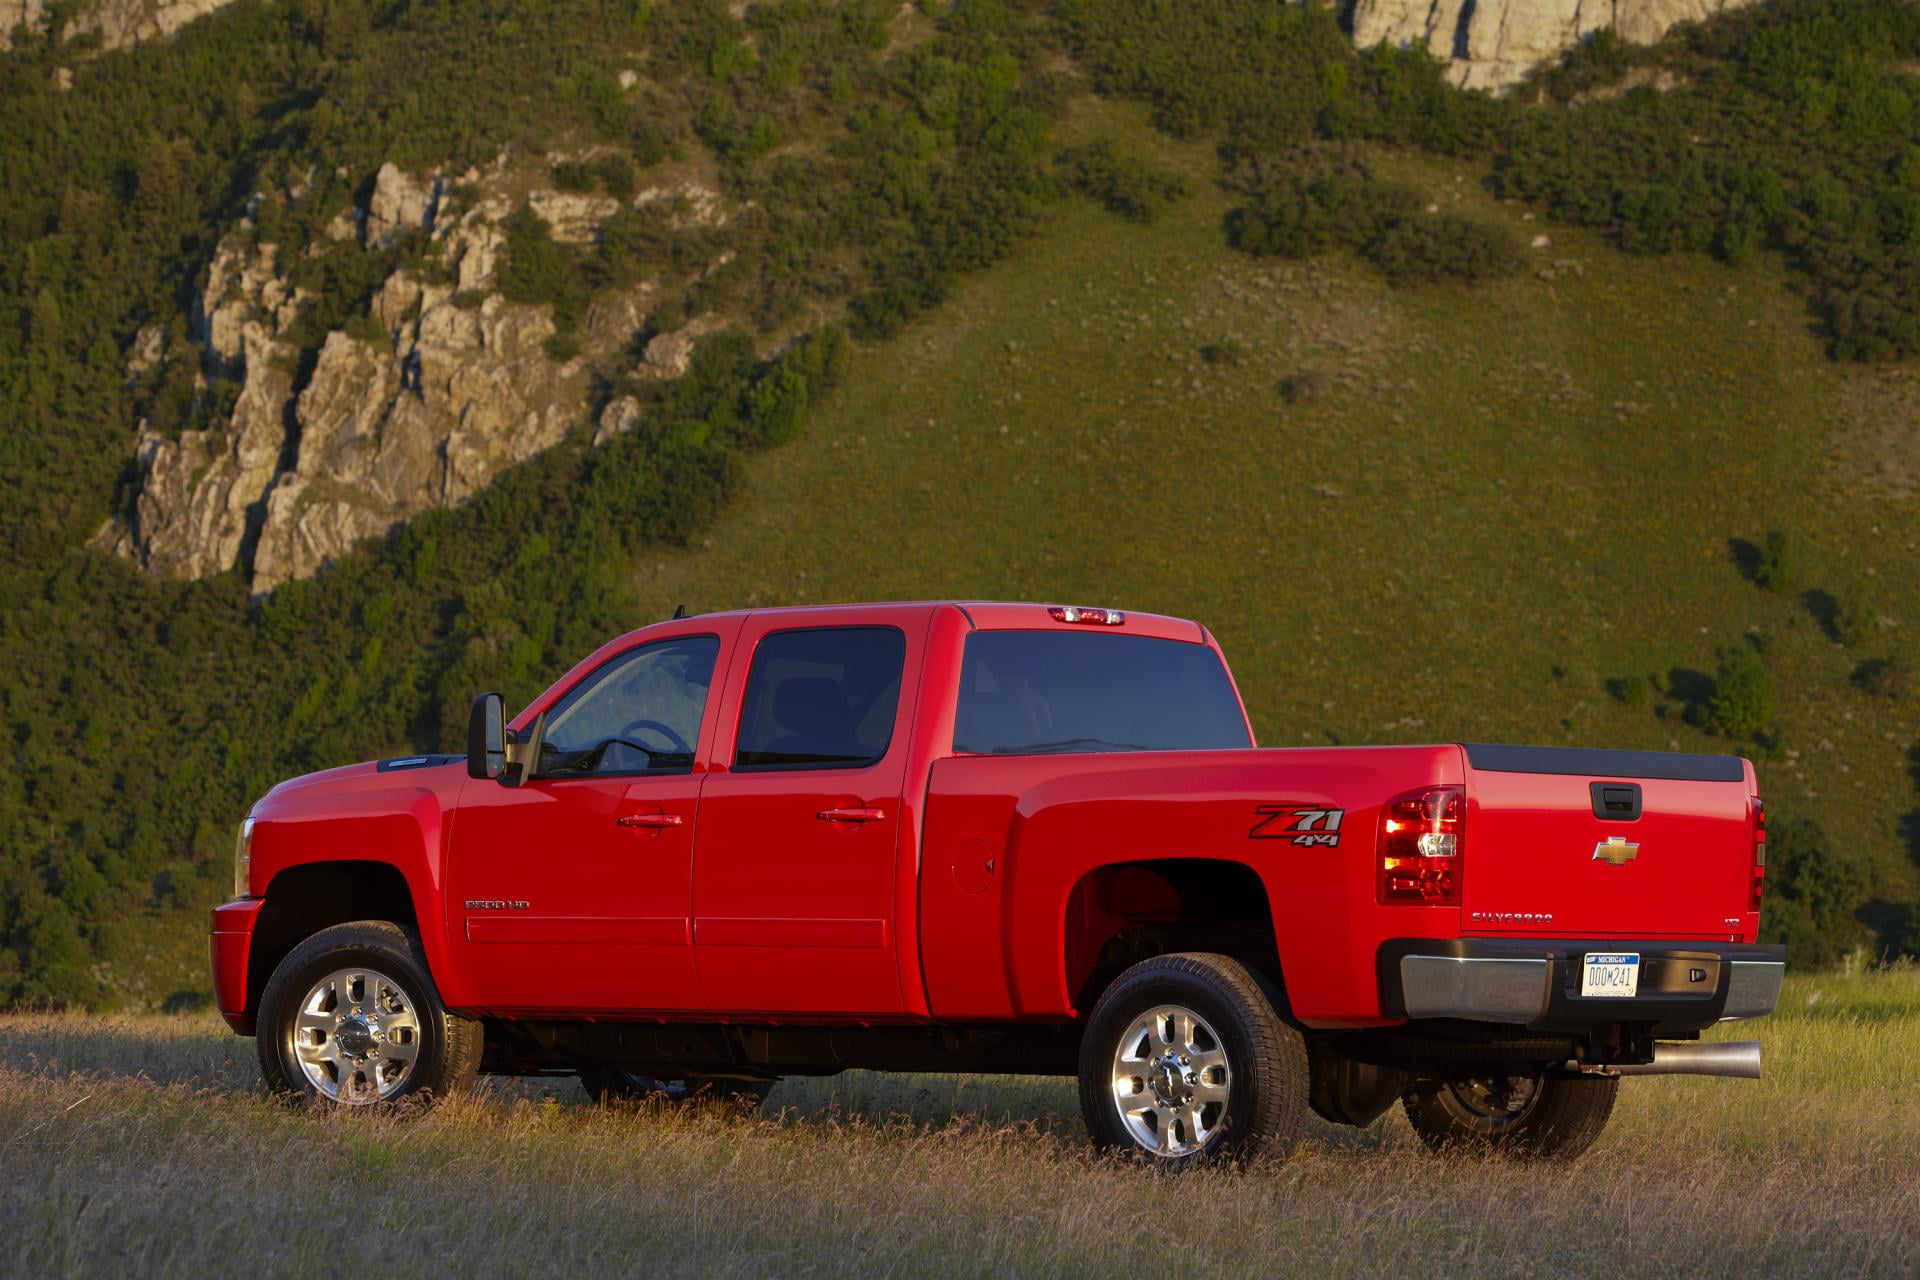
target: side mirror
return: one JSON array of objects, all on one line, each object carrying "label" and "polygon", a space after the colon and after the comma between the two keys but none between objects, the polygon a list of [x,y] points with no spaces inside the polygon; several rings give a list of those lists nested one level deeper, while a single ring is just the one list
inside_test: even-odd
[{"label": "side mirror", "polygon": [[502,697],[498,693],[488,692],[478,696],[472,705],[467,736],[467,771],[471,778],[503,780],[507,769],[506,735]]}]

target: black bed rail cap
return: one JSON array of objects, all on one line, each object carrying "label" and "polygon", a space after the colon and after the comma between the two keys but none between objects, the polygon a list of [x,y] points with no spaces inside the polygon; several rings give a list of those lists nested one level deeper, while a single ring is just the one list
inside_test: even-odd
[{"label": "black bed rail cap", "polygon": [[1472,768],[1480,771],[1722,782],[1736,782],[1745,780],[1743,760],[1735,756],[1626,750],[1463,744]]}]

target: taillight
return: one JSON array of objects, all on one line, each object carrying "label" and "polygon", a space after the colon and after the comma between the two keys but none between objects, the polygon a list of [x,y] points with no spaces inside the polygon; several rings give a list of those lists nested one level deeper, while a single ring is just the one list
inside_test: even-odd
[{"label": "taillight", "polygon": [[1055,621],[1072,624],[1111,626],[1124,625],[1125,614],[1117,609],[1083,607],[1079,606],[1051,606],[1047,611]]},{"label": "taillight", "polygon": [[1764,803],[1759,796],[1751,797],[1751,817],[1754,845],[1749,897],[1749,910],[1757,913],[1761,908],[1764,891],[1766,840],[1766,827]]},{"label": "taillight", "polygon": [[1465,788],[1457,785],[1431,787],[1398,798],[1383,806],[1380,831],[1378,895],[1382,904],[1457,905],[1461,900],[1461,857],[1464,847]]}]

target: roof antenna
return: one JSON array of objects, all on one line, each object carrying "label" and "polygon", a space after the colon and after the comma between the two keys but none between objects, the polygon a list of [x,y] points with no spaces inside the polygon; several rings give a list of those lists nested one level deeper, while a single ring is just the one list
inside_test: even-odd
[{"label": "roof antenna", "polygon": [[672,620],[678,620],[687,617],[687,610],[685,604],[681,602],[676,608],[672,616]]}]

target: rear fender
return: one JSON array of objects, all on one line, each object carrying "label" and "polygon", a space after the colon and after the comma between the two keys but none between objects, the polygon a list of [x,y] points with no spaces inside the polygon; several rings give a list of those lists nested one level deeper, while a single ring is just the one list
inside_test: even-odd
[{"label": "rear fender", "polygon": [[[1273,922],[1275,948],[1293,1013],[1314,1026],[1373,1026],[1383,1022],[1373,967],[1378,943],[1389,936],[1452,936],[1458,932],[1458,908],[1381,907],[1375,901],[1375,844],[1380,803],[1419,785],[1458,782],[1464,773],[1458,747],[1436,746],[1023,757],[954,757],[936,764],[929,802],[923,896],[926,924],[922,952],[935,1016],[1054,1020],[1082,1014],[1072,979],[1069,917],[1075,887],[1096,869],[1125,863],[1203,859],[1243,866],[1259,881]],[[1339,813],[1337,834],[1324,819],[1301,831],[1301,810]]]}]

